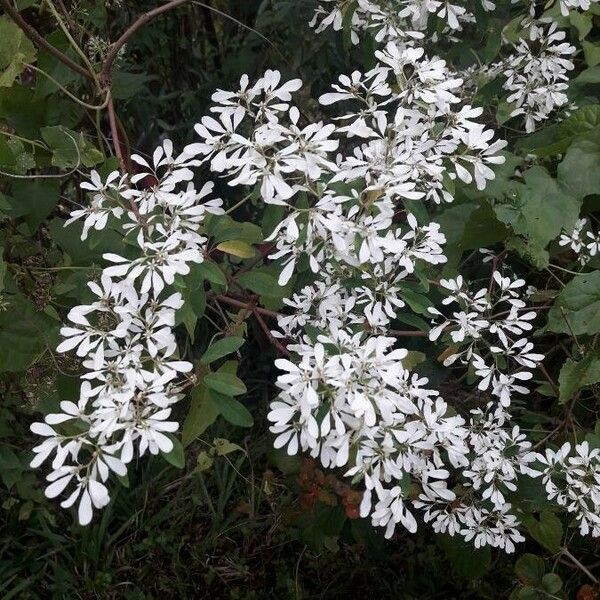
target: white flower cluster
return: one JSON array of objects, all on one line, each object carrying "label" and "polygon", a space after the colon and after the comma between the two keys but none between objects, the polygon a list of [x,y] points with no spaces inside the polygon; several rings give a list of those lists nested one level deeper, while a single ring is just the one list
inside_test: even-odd
[{"label": "white flower cluster", "polygon": [[591,222],[586,218],[581,218],[576,223],[572,232],[564,232],[559,239],[559,245],[568,247],[578,255],[578,260],[581,265],[585,265],[594,257],[600,253],[600,232],[594,233],[591,229]]},{"label": "white flower cluster", "polygon": [[[368,0],[323,0],[314,21],[317,30],[342,29],[350,9],[352,41],[365,29],[373,30],[380,47],[372,70],[344,75],[319,101],[338,110],[333,123],[310,122],[291,101],[302,81],[283,81],[280,72],[269,70],[253,84],[245,74],[237,91],[218,90],[213,96],[214,105],[194,128],[200,138],[176,157],[168,140],[154,152],[151,164],[140,156],[131,156],[142,171],[129,179],[113,173],[103,182],[96,172],[84,187],[93,193],[90,206],[72,213],[72,219],[83,219],[82,238],[115,222],[127,240],[121,252],[104,255],[111,264],[90,288],[97,299],[68,313],[73,325],[64,329],[60,351],[76,350],[86,370],[78,404],[63,401],[60,412],[31,427],[46,440],[37,447],[33,467],[53,456],[47,496],[58,496],[73,480],[76,488],[62,506],[79,503],[79,521],[85,524],[110,499],[105,484],[111,470],[123,476],[137,446],[139,454],[168,452],[174,447],[169,436],[179,425],[170,419],[171,406],[180,399],[193,365],[179,359],[173,328],[183,297],[169,288],[203,258],[207,240],[201,225],[207,213],[222,214],[221,200],[206,201],[213,184],[194,190],[192,168],[204,165],[236,186],[255,187],[270,210],[284,210],[269,239],[275,246],[269,258],[281,266],[279,282],[283,286],[296,277],[303,285],[285,301],[291,313],[280,316],[274,336],[286,341],[289,358],[277,360],[279,395],[268,414],[277,447],[285,447],[288,453],[308,452],[326,467],[342,467],[366,488],[360,512],[391,536],[397,524],[415,532],[415,510],[436,530],[511,552],[522,537],[510,500],[519,475],[535,475],[531,447],[506,410],[542,359],[525,336],[536,313],[526,308],[525,282],[494,270],[489,286],[473,292],[460,276],[439,283],[449,294],[442,304],[459,306],[447,316],[431,308],[437,319],[429,339],[448,338],[445,366],[459,363],[476,374],[486,407],[461,416],[407,366],[411,355],[397,346],[392,324],[415,290],[431,284],[428,271],[446,262],[440,226],[428,220],[426,202],[452,202],[456,178],[481,190],[495,177],[491,166],[503,163],[504,142],[477,120],[484,110],[471,105],[472,87],[440,57],[428,55],[421,45],[429,18],[442,19],[447,34],[474,20],[466,5],[442,0],[409,0],[375,3]],[[508,62],[508,87],[528,127],[561,104],[570,48],[552,25],[547,33],[534,34],[541,53],[533,57],[526,42]],[[493,2],[482,0],[484,10],[494,10]],[[536,83],[522,94],[524,80]],[[143,181],[151,187],[135,189]]]},{"label": "white flower cluster", "polygon": [[[115,226],[120,227],[129,246],[124,243],[122,255],[106,254],[103,258],[115,264],[104,269],[100,282],[88,283],[94,299],[91,303],[74,307],[67,316],[73,325],[60,329],[64,339],[57,349],[60,353],[75,350],[85,369],[78,403],[61,401],[61,412],[47,415],[44,423],[34,423],[30,429],[46,439],[34,449],[36,455],[31,464],[35,468],[51,457],[51,470],[45,494],[51,498],[58,496],[73,482],[76,488],[61,504],[66,509],[79,500],[78,518],[83,526],[91,521],[94,508],[100,509],[109,502],[109,493],[105,484],[111,472],[123,477],[135,454],[170,452],[174,446],[167,433],[177,431],[178,423],[169,419],[172,405],[183,397],[184,380],[192,369],[192,364],[179,359],[174,333],[175,311],[184,304],[181,294],[162,291],[175,282],[175,276],[190,273],[190,263],[202,263],[206,239],[199,230],[206,213],[222,213],[220,200],[205,201],[213,186],[207,183],[198,193],[193,187],[191,166],[199,164],[188,155],[174,156],[171,142],[166,140],[154,153],[152,166],[140,156],[131,156],[142,170],[129,181],[114,171],[103,183],[98,173],[92,172],[91,183],[83,183],[81,187],[92,192],[91,205],[72,213],[72,220],[84,218],[82,239],[86,238],[90,229],[103,230],[112,215]],[[136,190],[134,184],[150,176],[155,183],[150,189]]]},{"label": "white flower cluster", "polygon": [[597,4],[600,0],[559,0],[559,2],[561,13],[566,18],[572,10],[579,10],[586,11],[590,9],[593,4]]},{"label": "white flower cluster", "polygon": [[[268,418],[272,423],[276,449],[286,447],[288,453],[308,452],[326,467],[346,467],[346,475],[364,483],[366,488],[360,508],[361,517],[371,516],[374,525],[384,527],[389,538],[398,523],[412,533],[418,528],[413,510],[420,510],[436,532],[462,536],[467,541],[473,539],[476,546],[491,545],[512,553],[515,543],[524,540],[518,530],[519,523],[504,495],[516,490],[516,480],[519,474],[533,474],[529,465],[536,457],[517,425],[508,431],[504,426],[508,416],[501,408],[473,411],[469,423],[451,411],[436,391],[426,388],[427,380],[409,372],[402,364],[408,353],[405,349],[393,349],[395,338],[336,330],[320,335],[314,344],[306,335],[302,343],[287,347],[299,357],[297,362],[279,358],[275,364],[285,373],[278,378],[279,398],[272,403]],[[448,480],[453,480],[453,489],[448,487]],[[412,488],[418,484],[418,496]]]},{"label": "white flower cluster", "polygon": [[[548,23],[548,18],[538,22],[533,14],[522,22],[530,39],[520,39],[509,56],[489,66],[475,67],[462,72],[464,83],[447,76],[439,79],[439,85],[451,88],[478,86],[474,83],[480,75],[485,80],[502,76],[505,80],[503,87],[508,93],[507,102],[512,106],[511,117],[523,116],[526,132],[535,131],[536,123],[545,120],[559,108],[570,108],[566,92],[569,71],[575,68],[570,58],[576,51],[575,47],[565,42],[566,32],[557,30],[557,22]],[[381,0],[374,2],[370,0],[323,0],[316,10],[311,24],[318,33],[330,27],[337,31],[343,30],[345,24],[350,27],[352,43],[357,44],[360,32],[370,31],[377,42],[395,42],[411,46],[424,38],[430,20],[434,18],[443,23],[441,34],[452,40],[453,33],[461,30],[464,24],[475,22],[472,3],[435,0],[403,0],[396,2]],[[560,0],[562,15],[567,16],[570,10],[579,9],[586,10],[590,8],[591,0]],[[495,4],[487,0],[481,0],[482,9],[493,12]],[[440,34],[436,33],[430,38],[433,42]],[[410,62],[405,60],[405,66],[410,67]]]},{"label": "white flower cluster", "polygon": [[574,69],[574,63],[568,58],[576,52],[576,48],[565,41],[566,32],[557,30],[557,25],[554,21],[548,28],[532,24],[530,31],[530,40],[521,39],[514,47],[514,53],[504,60],[491,66],[492,70],[502,73],[506,78],[503,88],[509,92],[507,102],[514,106],[510,116],[515,117],[523,114],[526,132],[534,132],[537,122],[544,121],[558,108],[567,106],[569,102],[566,94],[568,77],[568,72]]},{"label": "white flower cluster", "polygon": [[441,302],[445,305],[458,305],[458,310],[446,316],[433,307],[428,310],[441,321],[430,330],[429,339],[435,342],[443,333],[451,343],[444,362],[444,366],[450,366],[458,361],[466,366],[470,366],[479,380],[478,388],[483,391],[490,389],[503,408],[509,408],[514,393],[526,394],[529,390],[521,384],[533,377],[531,370],[543,360],[543,355],[534,352],[532,343],[523,335],[532,329],[531,321],[536,317],[535,311],[528,310],[524,299],[527,293],[524,280],[505,277],[498,271],[494,271],[490,286],[471,292],[461,276],[448,280],[440,279],[440,285],[450,294]]},{"label": "white flower cluster", "polygon": [[556,451],[547,448],[544,455],[538,454],[537,458],[542,465],[541,472],[543,482],[549,499],[554,500],[569,512],[574,514],[582,536],[590,534],[594,537],[600,537],[600,448],[591,448],[587,440],[575,446],[575,453],[571,456],[571,445],[567,442]]},{"label": "white flower cluster", "polygon": [[[330,27],[335,31],[342,31],[345,21],[349,22],[352,44],[358,44],[360,31],[372,31],[377,42],[408,37],[421,38],[431,19],[436,19],[443,24],[444,33],[459,32],[464,24],[476,22],[472,11],[473,2],[440,0],[380,0],[376,2],[369,0],[322,0],[316,11],[311,25],[318,34]],[[495,4],[490,0],[480,0],[480,5],[486,11],[495,10]],[[349,11],[353,11],[349,18]]]}]

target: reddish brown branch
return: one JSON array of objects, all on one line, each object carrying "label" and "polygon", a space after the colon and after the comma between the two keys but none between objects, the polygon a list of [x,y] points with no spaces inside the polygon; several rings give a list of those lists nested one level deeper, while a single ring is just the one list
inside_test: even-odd
[{"label": "reddish brown branch", "polygon": [[75,62],[59,50],[44,39],[37,31],[37,30],[24,20],[19,11],[14,8],[9,0],[0,0],[0,4],[5,11],[29,39],[37,46],[45,50],[71,69],[90,80],[94,81],[93,75],[85,68]]},{"label": "reddish brown branch", "polygon": [[290,354],[286,347],[274,337],[264,320],[263,316],[274,318],[280,316],[279,313],[256,306],[253,301],[242,301],[229,296],[220,294],[221,295],[214,295],[214,299],[234,307],[246,310],[253,315],[270,342],[277,350],[281,354],[288,357]]},{"label": "reddish brown branch", "polygon": [[215,299],[219,301],[234,307],[247,310],[251,312],[255,312],[261,315],[273,318],[277,318],[281,314],[274,311],[255,306],[251,302],[246,302],[224,295],[214,295]]},{"label": "reddish brown branch", "polygon": [[282,344],[274,337],[269,328],[258,311],[257,306],[252,309],[255,318],[270,342],[276,349],[279,353],[285,356],[289,357],[290,353],[284,345]]},{"label": "reddish brown branch", "polygon": [[400,337],[428,337],[428,333],[423,332],[418,330],[389,330],[389,334],[393,336]]},{"label": "reddish brown branch", "polygon": [[138,30],[158,16],[166,12],[190,1],[191,0],[171,0],[171,1],[147,12],[140,16],[136,20],[110,47],[103,63],[99,78],[101,83],[106,86],[110,85],[111,72],[112,66],[120,50],[127,42]]}]

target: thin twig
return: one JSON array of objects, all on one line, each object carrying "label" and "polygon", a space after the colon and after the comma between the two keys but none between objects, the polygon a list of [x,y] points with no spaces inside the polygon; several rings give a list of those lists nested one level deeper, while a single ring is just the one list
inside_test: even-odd
[{"label": "thin twig", "polygon": [[15,23],[32,42],[37,46],[42,48],[51,54],[61,62],[74,71],[94,82],[94,76],[86,69],[71,59],[49,43],[28,23],[24,19],[16,9],[12,5],[10,0],[0,0],[0,4]]},{"label": "thin twig", "polygon": [[73,94],[48,73],[32,64],[25,65],[30,69],[42,75],[50,81],[60,90],[72,100],[85,108],[96,111],[105,109],[107,107],[108,99],[108,93],[101,105],[90,105]]},{"label": "thin twig", "polygon": [[417,330],[389,330],[388,333],[393,336],[400,337],[428,337],[428,333]]},{"label": "thin twig", "polygon": [[288,357],[290,356],[290,353],[285,346],[284,346],[274,337],[269,328],[258,311],[255,306],[250,310],[252,310],[253,314],[259,325],[267,337],[269,341],[277,350],[281,354]]},{"label": "thin twig", "polygon": [[97,88],[99,89],[100,87],[94,68],[84,51],[79,46],[71,35],[69,30],[58,11],[54,6],[51,0],[45,0],[64,34],[70,44],[80,57],[87,68],[88,72],[92,75]]},{"label": "thin twig", "polygon": [[219,301],[241,309],[245,309],[252,312],[256,312],[261,315],[267,316],[272,318],[276,318],[282,315],[280,313],[259,307],[254,306],[253,307],[251,303],[242,301],[225,295],[215,295],[215,299]]},{"label": "thin twig", "polygon": [[538,368],[547,380],[550,385],[557,396],[560,394],[559,389],[553,378],[552,378],[543,364],[544,363],[540,363],[539,365],[538,363]]},{"label": "thin twig", "polygon": [[[107,99],[108,97],[107,107],[109,122],[115,153],[121,172],[126,173],[126,167],[120,145],[120,139],[113,101],[111,94],[107,91]],[[139,209],[133,197],[129,199],[130,207],[135,216],[138,223],[143,224],[144,220],[140,214]]]},{"label": "thin twig", "polygon": [[571,562],[591,579],[596,585],[599,581],[580,561],[573,556],[567,548],[563,548],[561,553],[568,558]]},{"label": "thin twig", "polygon": [[116,157],[119,164],[120,168],[123,173],[126,171],[123,157],[120,146],[120,139],[116,119],[113,99],[111,94],[109,92],[108,99],[107,108],[110,128]]},{"label": "thin twig", "polygon": [[73,143],[77,156],[77,162],[75,166],[67,172],[60,174],[43,174],[23,175],[15,174],[3,171],[0,171],[0,175],[16,179],[61,179],[69,176],[76,172],[81,165],[81,155],[77,141],[66,131],[63,132],[69,137]]}]

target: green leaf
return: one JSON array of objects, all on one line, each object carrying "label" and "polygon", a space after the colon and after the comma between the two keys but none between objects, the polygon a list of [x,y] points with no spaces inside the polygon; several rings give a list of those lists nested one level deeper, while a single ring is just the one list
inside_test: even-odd
[{"label": "green leaf", "polygon": [[210,281],[219,285],[226,285],[226,280],[225,276],[219,266],[212,262],[204,261],[204,262],[196,266],[197,269],[201,274],[204,279]]},{"label": "green leaf", "polygon": [[60,190],[60,183],[55,180],[42,180],[38,179],[33,181],[15,181],[12,185],[12,197],[8,199],[11,209],[10,213],[12,217],[23,217],[27,223],[32,233],[35,233],[40,225],[44,220],[54,209],[59,200]]},{"label": "green leaf", "polygon": [[535,585],[540,585],[543,576],[545,572],[545,567],[543,559],[533,554],[525,554],[518,559],[515,565],[515,572],[524,582]]},{"label": "green leaf", "polygon": [[52,151],[52,165],[63,168],[72,167],[77,166],[80,159],[80,154],[78,140],[78,134],[67,130],[60,126],[43,127],[40,131],[43,139]]},{"label": "green leaf", "polygon": [[183,469],[185,465],[185,457],[183,447],[181,442],[174,436],[170,434],[166,434],[170,438],[173,443],[173,449],[168,453],[162,453],[165,460],[174,466],[179,469]]},{"label": "green leaf", "polygon": [[565,157],[558,167],[557,174],[557,178],[562,185],[573,195],[582,200],[586,196],[592,194],[596,194],[600,192],[600,145],[591,141],[580,141],[570,147]]},{"label": "green leaf", "polygon": [[211,468],[214,462],[213,458],[208,452],[203,450],[198,454],[196,467],[193,471],[197,473],[201,473]]},{"label": "green leaf", "polygon": [[35,59],[36,55],[36,51],[34,46],[19,27],[11,20],[7,16],[0,18],[0,87],[11,87],[15,80],[24,70],[27,63],[32,63]]},{"label": "green leaf", "polygon": [[83,164],[84,166],[91,167],[96,165],[104,160],[103,154],[86,140],[82,133],[73,131],[60,126],[53,126],[49,127],[43,127],[40,131],[42,137],[52,152],[52,157],[51,161],[52,165],[62,168],[72,168]]},{"label": "green leaf", "polygon": [[213,446],[215,451],[217,455],[222,456],[228,455],[233,452],[239,451],[244,452],[244,449],[238,445],[226,439],[222,438],[215,438],[213,441]]},{"label": "green leaf", "polygon": [[575,361],[569,358],[565,361],[559,375],[559,402],[563,404],[570,400],[581,388],[600,382],[600,358],[595,352],[590,352],[583,357],[580,361]]},{"label": "green leaf", "polygon": [[547,330],[558,333],[572,333],[576,335],[593,335],[600,332],[600,271],[576,275],[562,290],[549,312]]},{"label": "green leaf", "polygon": [[190,408],[183,424],[182,437],[182,443],[185,448],[206,431],[207,428],[214,423],[219,413],[218,408],[212,400],[205,385],[201,383],[194,387],[191,395]]},{"label": "green leaf", "polygon": [[512,111],[514,111],[516,107],[514,104],[506,102],[505,100],[501,100],[498,104],[496,115],[496,120],[498,125],[502,125],[510,119]]},{"label": "green leaf", "polygon": [[252,270],[239,275],[236,279],[239,284],[257,294],[267,296],[281,296],[283,293],[283,288],[278,283],[276,278],[266,273],[256,270]]},{"label": "green leaf", "polygon": [[253,418],[251,414],[243,404],[237,400],[228,396],[218,393],[211,393],[211,397],[213,400],[221,415],[228,421],[234,425],[244,427],[253,427]]},{"label": "green leaf", "polygon": [[228,337],[218,340],[212,344],[203,355],[200,360],[204,364],[209,364],[221,358],[238,350],[245,342],[244,338],[231,336],[233,337]]},{"label": "green leaf", "polygon": [[4,298],[9,301],[9,306],[6,310],[0,311],[0,372],[17,372],[28,368],[47,347],[54,347],[57,342],[58,324],[52,319],[38,310],[30,300],[21,294],[14,294]]},{"label": "green leaf", "polygon": [[491,551],[489,546],[477,549],[470,543],[466,542],[457,536],[440,535],[437,540],[438,545],[442,548],[457,574],[461,577],[467,579],[475,579],[479,578],[486,573],[491,564]]},{"label": "green leaf", "polygon": [[564,153],[572,143],[582,139],[596,139],[600,132],[600,105],[594,104],[579,108],[568,117],[558,124],[549,126],[533,134],[523,137],[516,145],[518,150],[527,154],[532,153],[540,157],[544,157]]},{"label": "green leaf", "polygon": [[579,40],[582,40],[588,35],[592,28],[592,16],[588,14],[584,13],[580,13],[576,11],[571,11],[569,15],[569,20],[572,26],[576,28],[579,34]]},{"label": "green leaf", "polygon": [[247,391],[244,384],[236,375],[224,372],[207,373],[203,380],[206,386],[215,391],[226,396],[235,396],[245,394]]},{"label": "green leaf", "polygon": [[515,234],[522,237],[512,246],[537,267],[542,268],[547,266],[549,259],[546,246],[560,234],[562,229],[571,230],[578,218],[581,202],[559,185],[558,181],[552,178],[544,168],[535,165],[524,173],[525,184],[518,184],[513,187],[513,193],[494,205],[494,209],[498,219],[511,227]]},{"label": "green leaf", "polygon": [[240,240],[228,240],[217,245],[217,249],[228,254],[245,259],[255,257],[255,250],[252,246],[245,242]]},{"label": "green leaf", "polygon": [[542,584],[545,590],[551,594],[556,594],[562,589],[563,583],[561,579],[557,574],[553,573],[546,573],[542,578]]},{"label": "green leaf", "polygon": [[600,46],[598,43],[594,43],[583,41],[582,46],[584,53],[585,58],[587,63],[589,67],[593,67],[600,64]]},{"label": "green leaf", "polygon": [[412,310],[414,312],[421,315],[430,316],[428,308],[432,306],[432,302],[427,296],[403,287],[400,293],[400,297],[405,301]]},{"label": "green leaf", "polygon": [[205,221],[207,233],[218,243],[230,240],[238,240],[246,242],[250,244],[262,242],[263,236],[261,228],[251,223],[241,223],[236,221],[227,215],[211,215]]},{"label": "green leaf", "polygon": [[562,524],[559,518],[551,512],[547,510],[541,513],[539,521],[533,517],[530,517],[524,521],[531,536],[546,549],[555,554],[560,551],[563,532]]},{"label": "green leaf", "polygon": [[146,84],[155,78],[142,73],[131,73],[117,70],[112,73],[111,95],[116,100],[126,100],[131,98],[143,89]]}]

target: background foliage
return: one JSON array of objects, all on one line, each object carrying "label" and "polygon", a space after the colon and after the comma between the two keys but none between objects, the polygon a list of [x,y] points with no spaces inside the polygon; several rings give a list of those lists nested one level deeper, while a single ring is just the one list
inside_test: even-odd
[{"label": "background foliage", "polygon": [[[62,227],[69,212],[81,199],[78,183],[92,166],[105,174],[116,167],[115,143],[126,157],[134,151],[144,155],[166,136],[179,145],[192,141],[193,124],[204,114],[213,89],[235,87],[241,73],[256,75],[271,67],[303,80],[303,109],[309,116],[320,112],[315,100],[338,75],[372,59],[369,41],[352,49],[343,35],[316,35],[307,27],[315,4],[309,0],[212,0],[212,4],[191,2],[152,21],[133,36],[115,64],[111,83],[120,140],[113,140],[103,99],[90,93],[90,84],[44,49],[36,48],[8,16],[0,16],[0,395],[0,479],[0,589],[4,598],[56,597],[85,598],[215,597],[220,598],[339,598],[355,593],[404,598],[575,598],[589,600],[600,596],[590,577],[562,554],[563,547],[597,578],[600,553],[597,544],[581,538],[551,508],[540,488],[528,490],[530,540],[511,557],[420,532],[418,536],[400,535],[388,543],[357,515],[360,496],[333,473],[324,473],[310,461],[273,452],[265,416],[275,374],[264,357],[275,353],[255,321],[234,310],[226,348],[211,344],[218,318],[207,306],[205,287],[221,290],[221,272],[204,272],[181,291],[188,301],[180,318],[187,353],[207,366],[204,379],[181,410],[182,444],[168,457],[140,461],[115,493],[110,506],[86,529],[74,524],[71,516],[50,505],[28,464],[34,440],[27,425],[78,391],[78,364],[55,351],[59,329],[67,310],[82,299],[84,285],[98,270],[102,253],[123,246],[116,232],[109,229],[81,244],[78,230]],[[449,241],[449,271],[464,261],[475,280],[481,264],[465,260],[480,246],[504,245],[516,270],[539,288],[539,299],[550,310],[538,344],[547,356],[547,378],[540,378],[524,417],[533,441],[543,440],[548,431],[576,435],[600,446],[597,385],[600,380],[600,261],[596,256],[581,275],[573,257],[554,241],[563,228],[571,230],[579,214],[592,215],[600,208],[600,132],[598,14],[584,14],[564,24],[583,47],[569,94],[579,107],[570,117],[528,136],[515,131],[493,83],[482,89],[480,101],[510,145],[507,161],[484,193],[465,186],[456,191],[456,202],[435,215]],[[156,6],[149,2],[42,2],[19,0],[16,7],[46,40],[76,61],[78,45],[95,68],[103,61],[107,40],[114,41],[137,15]],[[452,50],[458,63],[494,60],[500,51],[498,28],[512,9],[508,5]],[[218,242],[234,241],[260,246],[263,236],[257,203],[248,203],[234,213],[235,220],[211,233]],[[281,304],[275,272],[251,266],[239,282],[271,309]],[[462,392],[435,360],[423,366],[428,375],[448,396]],[[223,260],[244,261],[244,245],[231,249]],[[221,192],[231,208],[239,201],[223,186]],[[409,349],[423,352],[427,342],[414,340]]]}]

